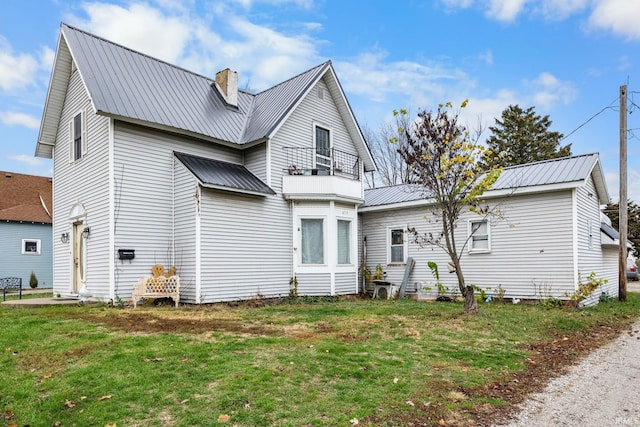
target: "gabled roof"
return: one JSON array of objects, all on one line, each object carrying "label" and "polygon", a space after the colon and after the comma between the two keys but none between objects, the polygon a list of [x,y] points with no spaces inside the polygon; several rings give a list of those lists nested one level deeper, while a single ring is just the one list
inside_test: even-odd
[{"label": "gabled roof", "polygon": [[178,152],[174,152],[175,157],[193,174],[204,187],[215,189],[249,194],[264,195],[272,195],[276,194],[270,187],[253,174],[245,167],[241,165],[220,161]]},{"label": "gabled roof", "polygon": [[8,172],[0,171],[0,221],[12,221],[46,223],[52,223],[52,178]]},{"label": "gabled roof", "polygon": [[[583,185],[589,177],[593,179],[600,205],[609,202],[609,196],[600,163],[598,154],[594,153],[541,161],[517,166],[505,167],[500,176],[489,191],[485,192],[485,197],[498,196],[503,194],[548,191],[553,189],[574,188]],[[398,185],[365,190],[365,201],[361,208],[396,205],[400,206],[413,203],[427,203],[429,199],[421,187],[409,184]]]},{"label": "gabled roof", "polygon": [[243,91],[238,91],[238,108],[229,108],[218,93],[213,80],[143,54],[70,26],[62,24],[36,151],[36,156],[51,157],[72,63],[75,63],[92,103],[95,113],[135,123],[189,135],[232,146],[241,146],[271,138],[291,112],[318,81],[324,77],[367,170],[374,170],[375,164],[333,70],[332,63],[328,61],[256,95]]}]

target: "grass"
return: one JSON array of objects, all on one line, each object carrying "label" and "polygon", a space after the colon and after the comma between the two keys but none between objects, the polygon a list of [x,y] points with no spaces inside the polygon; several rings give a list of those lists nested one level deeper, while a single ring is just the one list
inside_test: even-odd
[{"label": "grass", "polygon": [[103,307],[56,307],[36,309],[0,308],[0,425],[127,426],[294,426],[355,425],[409,425],[408,420],[419,420],[425,425],[436,425],[441,418],[449,425],[468,425],[471,408],[498,408],[507,402],[482,392],[488,385],[505,381],[525,368],[534,344],[568,336],[579,336],[595,326],[628,324],[634,320],[640,307],[640,294],[630,294],[627,303],[610,302],[579,311],[515,305],[483,304],[479,316],[465,316],[460,304],[345,299],[329,302],[303,303],[261,307],[141,307],[135,310]]}]

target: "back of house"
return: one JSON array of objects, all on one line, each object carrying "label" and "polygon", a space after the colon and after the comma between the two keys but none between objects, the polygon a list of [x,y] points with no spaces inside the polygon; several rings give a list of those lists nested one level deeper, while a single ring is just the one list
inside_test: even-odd
[{"label": "back of house", "polygon": [[[487,215],[467,211],[462,214],[456,230],[456,242],[466,283],[476,286],[486,294],[516,300],[536,300],[549,298],[570,299],[589,278],[607,280],[583,303],[592,305],[602,293],[614,298],[618,295],[617,242],[608,237],[606,225],[602,223],[600,206],[606,204],[609,198],[598,154],[588,154],[505,168],[497,182],[482,197],[492,213]],[[417,264],[410,277],[409,292],[434,297],[440,292],[458,293],[456,275],[448,272],[449,257],[442,248],[435,246],[419,246],[407,230],[415,229],[419,233],[437,237],[442,231],[434,201],[426,197],[418,186],[401,185],[367,190],[364,203],[360,210],[363,234],[366,238],[366,267],[372,271],[378,264],[385,270],[390,281],[400,283],[407,258],[413,257]],[[437,265],[440,285],[428,265],[430,261]]]}]

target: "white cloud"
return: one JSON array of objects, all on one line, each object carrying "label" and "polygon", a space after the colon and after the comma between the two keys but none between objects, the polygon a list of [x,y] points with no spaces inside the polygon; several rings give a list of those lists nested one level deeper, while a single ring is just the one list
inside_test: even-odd
[{"label": "white cloud", "polygon": [[548,110],[553,108],[557,103],[565,104],[569,104],[577,98],[578,92],[574,85],[570,82],[562,81],[557,78],[549,72],[543,72],[533,82],[526,81],[524,85],[533,91],[531,95],[531,100],[534,105]]},{"label": "white cloud", "polygon": [[461,70],[453,68],[449,69],[443,65],[438,63],[426,64],[408,61],[385,62],[386,52],[378,51],[362,53],[351,61],[337,61],[335,65],[343,85],[349,93],[368,97],[371,101],[382,102],[391,98],[404,97],[403,105],[423,106],[430,102],[434,104],[448,100],[443,98],[448,93],[447,86],[467,85],[472,83],[472,79]]},{"label": "white cloud", "polygon": [[255,3],[262,3],[272,5],[281,5],[289,3],[305,8],[312,8],[314,1],[312,0],[234,0],[235,3],[239,4],[243,7],[247,9],[251,8]]},{"label": "white cloud", "polygon": [[598,0],[589,19],[589,23],[592,27],[610,30],[614,33],[629,39],[640,39],[640,26],[637,21],[640,17],[640,2],[627,0]]},{"label": "white cloud", "polygon": [[515,20],[524,9],[527,0],[491,0],[489,4],[489,8],[486,13],[490,17],[503,22],[509,22]]},{"label": "white cloud", "polygon": [[19,154],[21,155],[9,155],[8,158],[28,165],[34,167],[40,166],[43,162],[41,160],[33,156],[29,156],[24,154]]},{"label": "white cloud", "polygon": [[47,72],[51,72],[53,67],[53,63],[55,58],[55,51],[47,46],[43,46],[40,51],[39,57],[40,61],[40,68]]},{"label": "white cloud", "polygon": [[34,84],[35,75],[38,69],[38,63],[33,56],[26,54],[14,54],[10,45],[4,38],[0,36],[0,89],[8,91],[16,89],[20,89]]},{"label": "white cloud", "polygon": [[75,17],[70,18],[72,23],[90,32],[115,42],[149,55],[175,64],[182,54],[190,38],[192,25],[188,18],[183,15],[166,15],[160,10],[143,3],[132,3],[128,9],[117,5],[96,2],[83,4],[83,8],[88,16],[88,20]]},{"label": "white cloud", "polygon": [[8,126],[23,126],[30,129],[38,129],[40,125],[40,120],[33,116],[27,114],[15,112],[0,112],[0,121]]},{"label": "white cloud", "polygon": [[538,10],[545,18],[553,21],[562,20],[572,15],[580,12],[587,8],[592,2],[592,0],[543,0]]}]

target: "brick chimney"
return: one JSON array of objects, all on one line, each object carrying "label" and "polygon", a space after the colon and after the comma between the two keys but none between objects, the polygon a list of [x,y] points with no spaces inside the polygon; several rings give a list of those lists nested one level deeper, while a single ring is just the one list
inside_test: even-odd
[{"label": "brick chimney", "polygon": [[237,72],[231,71],[228,67],[216,74],[215,82],[218,90],[227,104],[234,107],[238,107],[238,77]]}]

